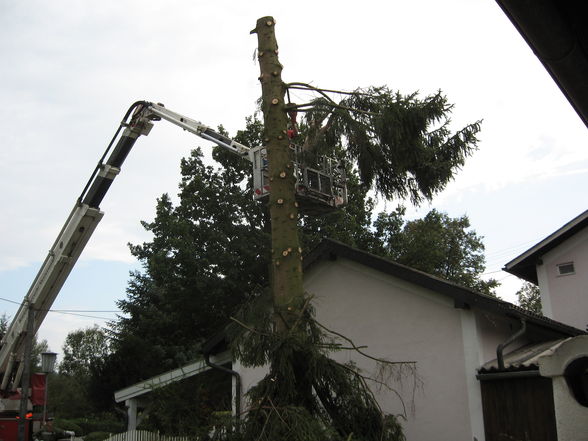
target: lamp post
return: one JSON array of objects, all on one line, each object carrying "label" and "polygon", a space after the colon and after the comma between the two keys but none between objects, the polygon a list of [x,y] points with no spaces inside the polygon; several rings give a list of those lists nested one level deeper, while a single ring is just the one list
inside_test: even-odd
[{"label": "lamp post", "polygon": [[41,358],[42,372],[45,373],[45,389],[44,393],[43,414],[43,426],[45,426],[46,422],[47,399],[48,393],[48,379],[50,373],[54,372],[55,363],[57,354],[52,352],[45,352],[41,354]]}]

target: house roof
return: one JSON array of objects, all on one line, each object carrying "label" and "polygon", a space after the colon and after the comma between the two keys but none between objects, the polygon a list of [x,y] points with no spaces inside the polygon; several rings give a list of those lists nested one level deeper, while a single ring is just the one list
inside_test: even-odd
[{"label": "house roof", "polygon": [[479,369],[479,373],[486,373],[502,371],[535,370],[539,369],[539,358],[553,354],[559,346],[570,339],[571,337],[527,345],[509,353],[504,356],[504,369],[500,369],[497,358],[486,363]]},{"label": "house roof", "polygon": [[[202,359],[192,362],[179,368],[163,373],[119,390],[114,393],[116,403],[121,402],[152,392],[153,390],[167,385],[193,376],[208,370],[212,369],[206,361]],[[212,355],[214,364],[225,364],[231,362],[231,355],[229,351],[226,351]]]},{"label": "house roof", "polygon": [[335,240],[325,239],[304,259],[304,266],[307,270],[321,260],[335,260],[339,257],[348,259],[409,282],[447,296],[453,299],[456,307],[463,308],[476,308],[512,319],[518,320],[525,319],[530,333],[541,335],[541,339],[552,338],[552,339],[585,334],[584,331],[531,312],[498,298],[480,293],[446,280],[349,246]]},{"label": "house roof", "polygon": [[581,214],[564,225],[560,228],[532,247],[506,264],[503,270],[530,282],[537,284],[538,283],[536,267],[543,255],[588,226],[588,209]]},{"label": "house roof", "polygon": [[[382,272],[399,278],[406,281],[452,298],[456,308],[479,308],[507,318],[517,320],[525,319],[529,330],[528,335],[537,335],[541,341],[586,334],[584,331],[531,312],[498,298],[477,292],[457,284],[361,250],[332,239],[323,239],[324,240],[304,258],[304,271],[308,270],[321,261],[335,260],[339,257],[348,259]],[[202,346],[201,351],[210,354],[225,350],[228,340],[226,329],[213,336]]]},{"label": "house roof", "polygon": [[581,0],[496,0],[500,6],[542,63],[578,114],[586,126],[588,126],[588,62],[588,28],[585,23],[588,12],[588,2]]}]

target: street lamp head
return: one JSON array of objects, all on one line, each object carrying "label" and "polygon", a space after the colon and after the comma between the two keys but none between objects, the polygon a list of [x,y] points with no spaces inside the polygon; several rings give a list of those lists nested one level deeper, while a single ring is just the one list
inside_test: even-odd
[{"label": "street lamp head", "polygon": [[55,363],[57,355],[56,353],[52,352],[43,352],[45,353],[41,353],[41,361],[42,369],[41,367],[42,372],[48,374],[54,372]]}]

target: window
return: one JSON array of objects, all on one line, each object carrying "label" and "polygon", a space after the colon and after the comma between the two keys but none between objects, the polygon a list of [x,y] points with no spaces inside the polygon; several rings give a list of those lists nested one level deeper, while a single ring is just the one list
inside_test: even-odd
[{"label": "window", "polygon": [[565,263],[557,264],[558,272],[559,275],[567,275],[574,274],[575,272],[574,263],[572,262],[567,262]]}]

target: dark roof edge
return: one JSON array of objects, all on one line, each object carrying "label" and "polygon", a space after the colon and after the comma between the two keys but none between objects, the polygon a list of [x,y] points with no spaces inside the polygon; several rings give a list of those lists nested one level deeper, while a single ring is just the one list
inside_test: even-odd
[{"label": "dark roof edge", "polygon": [[531,8],[528,3],[515,0],[495,0],[526,42],[533,51],[585,125],[588,127],[588,98],[585,85],[583,80],[588,72],[588,59],[577,40],[576,36],[570,30],[559,14],[553,2],[549,1],[536,2]]},{"label": "dark roof edge", "polygon": [[551,330],[563,335],[572,336],[586,334],[581,330],[573,327],[525,310],[509,302],[477,292],[454,283],[423,272],[355,248],[331,239],[324,239],[305,259],[305,269],[324,259],[335,259],[341,257],[348,259],[431,290],[448,296],[454,299],[457,304],[475,307],[517,319],[525,319],[527,323]]},{"label": "dark roof edge", "polygon": [[535,266],[538,258],[588,226],[588,210],[586,210],[526,251],[509,262],[504,266],[503,270],[533,283],[538,284]]}]

